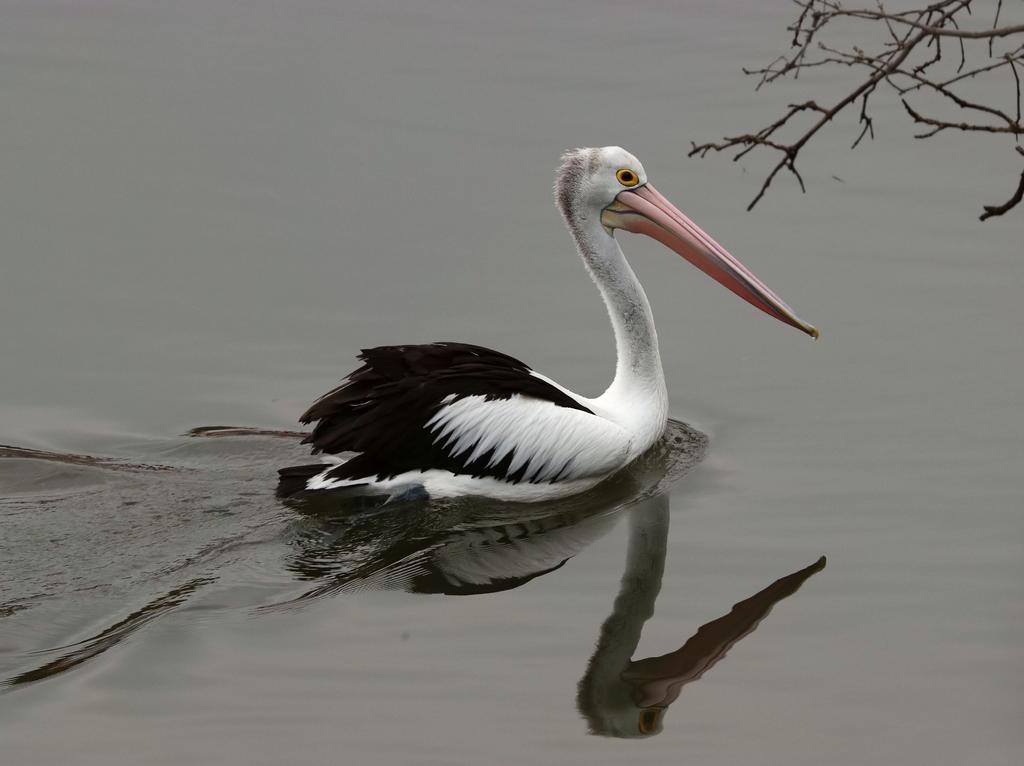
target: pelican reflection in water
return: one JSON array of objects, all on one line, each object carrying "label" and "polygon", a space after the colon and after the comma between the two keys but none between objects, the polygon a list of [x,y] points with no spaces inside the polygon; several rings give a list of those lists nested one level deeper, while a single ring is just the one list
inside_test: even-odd
[{"label": "pelican reflection in water", "polygon": [[626,738],[652,736],[662,730],[665,711],[678,697],[683,687],[699,679],[725,656],[729,649],[740,640],[753,632],[778,602],[795,593],[808,578],[825,567],[825,558],[777,580],[748,598],[735,604],[728,613],[702,626],[676,651],[660,656],[633,661],[632,656],[639,642],[644,625],[653,615],[664,572],[669,524],[669,500],[666,494],[647,499],[630,513],[628,546],[625,570],[612,612],[601,627],[597,644],[578,687],[577,706],[588,722],[591,733]]},{"label": "pelican reflection in water", "polygon": [[601,627],[596,645],[578,686],[577,706],[593,734],[620,737],[645,737],[661,732],[666,711],[687,684],[697,680],[721,660],[736,642],[753,632],[777,602],[795,593],[807,578],[825,567],[825,558],[777,580],[731,608],[727,614],[700,627],[679,649],[663,656],[632,660],[645,624],[653,616],[665,566],[670,514],[668,488],[701,458],[706,441],[701,434],[673,421],[660,444],[598,495],[591,493],[555,503],[531,506],[526,517],[523,506],[489,504],[430,506],[430,513],[379,513],[311,520],[312,528],[298,540],[300,551],[289,566],[301,578],[317,584],[283,606],[343,592],[371,588],[399,589],[414,593],[481,594],[513,589],[559,568],[606,533],[625,515],[629,525],[625,569],[612,611]]}]

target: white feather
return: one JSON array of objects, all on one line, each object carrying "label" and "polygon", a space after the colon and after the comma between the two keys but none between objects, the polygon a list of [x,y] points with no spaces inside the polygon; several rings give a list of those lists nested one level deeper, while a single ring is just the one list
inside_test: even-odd
[{"label": "white feather", "polygon": [[425,471],[409,471],[388,479],[339,479],[326,477],[326,473],[337,466],[329,466],[325,471],[307,481],[306,490],[326,490],[366,486],[370,493],[399,494],[413,487],[420,487],[432,498],[478,496],[517,502],[536,502],[571,496],[590,489],[606,477],[598,476],[547,483],[514,483],[490,477],[476,477],[438,469],[429,469]]},{"label": "white feather", "polygon": [[435,434],[435,442],[445,448],[449,455],[469,464],[493,450],[488,465],[495,466],[513,452],[509,473],[514,473],[525,465],[524,481],[546,482],[556,478],[566,480],[607,475],[625,464],[631,452],[631,438],[626,430],[614,423],[586,412],[515,394],[511,398],[489,401],[483,396],[467,396],[443,406],[427,423],[427,428]]}]

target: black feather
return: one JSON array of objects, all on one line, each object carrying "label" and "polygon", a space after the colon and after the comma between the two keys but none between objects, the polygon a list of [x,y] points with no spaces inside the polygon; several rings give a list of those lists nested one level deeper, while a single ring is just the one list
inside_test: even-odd
[{"label": "black feather", "polygon": [[279,482],[277,488],[277,496],[283,498],[292,496],[305,490],[309,479],[325,470],[326,466],[321,463],[279,468]]}]

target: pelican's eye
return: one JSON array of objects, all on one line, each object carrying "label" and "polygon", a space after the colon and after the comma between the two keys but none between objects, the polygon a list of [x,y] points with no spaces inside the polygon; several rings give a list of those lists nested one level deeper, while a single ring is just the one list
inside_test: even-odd
[{"label": "pelican's eye", "polygon": [[629,188],[634,187],[639,183],[639,177],[635,171],[627,168],[621,168],[616,173],[617,180],[624,186]]}]

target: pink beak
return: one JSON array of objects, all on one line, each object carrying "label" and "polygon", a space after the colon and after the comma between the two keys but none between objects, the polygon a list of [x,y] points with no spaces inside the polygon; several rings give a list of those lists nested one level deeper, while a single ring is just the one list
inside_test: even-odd
[{"label": "pink beak", "polygon": [[748,269],[648,183],[619,193],[615,201],[602,212],[602,223],[609,228],[644,234],[664,244],[749,303],[783,322],[799,329],[816,339],[820,334],[816,328],[800,320],[789,306]]}]

